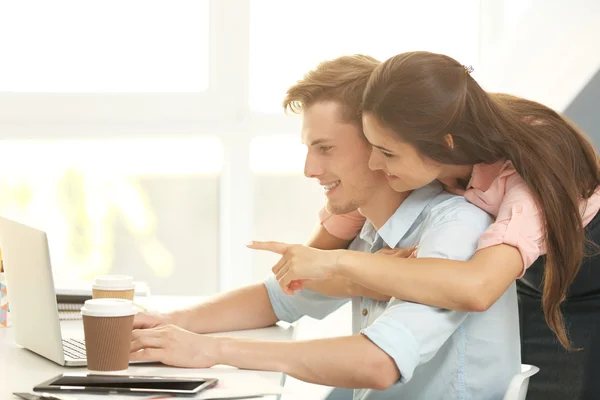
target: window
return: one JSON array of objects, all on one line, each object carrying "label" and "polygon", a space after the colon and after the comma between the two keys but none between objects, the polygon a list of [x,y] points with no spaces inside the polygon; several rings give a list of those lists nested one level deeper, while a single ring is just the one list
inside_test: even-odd
[{"label": "window", "polygon": [[27,92],[199,92],[208,88],[208,43],[209,23],[208,0],[46,0],[0,1],[0,91]]},{"label": "window", "polygon": [[6,141],[2,143],[3,155],[0,159],[0,168],[3,178],[0,182],[0,214],[46,231],[48,235],[55,280],[91,280],[94,276],[110,273],[132,274],[138,280],[146,280],[155,294],[212,293],[218,291],[218,269],[219,175],[223,161],[221,142],[216,138],[196,139],[154,139],[87,141]]}]

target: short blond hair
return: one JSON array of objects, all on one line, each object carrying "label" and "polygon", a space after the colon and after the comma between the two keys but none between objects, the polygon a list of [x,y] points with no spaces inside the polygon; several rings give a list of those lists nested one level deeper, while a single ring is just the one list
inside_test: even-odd
[{"label": "short blond hair", "polygon": [[322,62],[314,69],[305,74],[303,78],[287,90],[283,103],[284,111],[299,114],[304,109],[319,101],[336,101],[342,106],[342,119],[346,122],[352,123],[358,126],[362,126],[362,102],[363,94],[370,76],[375,69],[381,62],[370,56],[358,54],[357,55],[343,56],[335,59]]}]

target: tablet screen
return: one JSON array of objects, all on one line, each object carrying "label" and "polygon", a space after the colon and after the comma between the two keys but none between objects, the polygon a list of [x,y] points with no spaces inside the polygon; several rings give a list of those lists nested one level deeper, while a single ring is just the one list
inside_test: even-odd
[{"label": "tablet screen", "polygon": [[202,389],[208,388],[216,383],[215,379],[197,378],[171,377],[134,376],[126,375],[67,374],[66,374],[63,374],[38,386],[39,390],[74,390],[79,391],[83,390],[92,391],[122,391],[176,393],[197,393]]}]

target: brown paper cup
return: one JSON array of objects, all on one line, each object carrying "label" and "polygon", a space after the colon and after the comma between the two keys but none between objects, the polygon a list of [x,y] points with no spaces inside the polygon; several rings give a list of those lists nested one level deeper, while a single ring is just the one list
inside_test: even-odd
[{"label": "brown paper cup", "polygon": [[120,299],[133,300],[134,296],[134,289],[126,290],[107,290],[92,288],[92,299],[105,298],[116,298]]},{"label": "brown paper cup", "polygon": [[83,322],[88,370],[96,371],[121,371],[128,369],[131,340],[135,312],[132,301],[124,299],[104,298],[87,300],[81,310]]},{"label": "brown paper cup", "polygon": [[83,319],[87,361],[88,370],[101,371],[119,371],[128,369],[130,352],[131,338],[134,316],[114,317],[95,317],[83,315]]}]

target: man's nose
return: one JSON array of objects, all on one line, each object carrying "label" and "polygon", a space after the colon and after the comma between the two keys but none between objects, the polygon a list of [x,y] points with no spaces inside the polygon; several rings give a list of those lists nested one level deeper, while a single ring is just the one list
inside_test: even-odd
[{"label": "man's nose", "polygon": [[323,175],[324,169],[322,165],[316,158],[309,154],[307,154],[305,162],[304,171],[304,175],[309,178],[317,178]]}]

